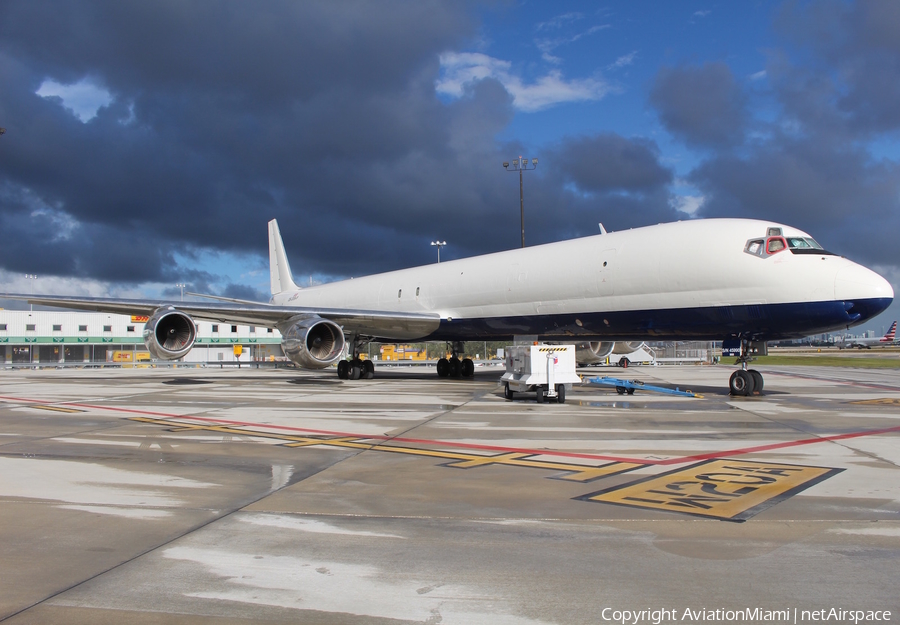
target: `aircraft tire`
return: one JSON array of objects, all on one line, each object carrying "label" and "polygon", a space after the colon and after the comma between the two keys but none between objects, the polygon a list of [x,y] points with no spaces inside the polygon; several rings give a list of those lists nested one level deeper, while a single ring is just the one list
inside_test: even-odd
[{"label": "aircraft tire", "polygon": [[738,370],[733,373],[730,379],[729,385],[730,387],[730,394],[736,396],[748,396],[752,394],[754,389],[754,378],[750,373],[742,370]]},{"label": "aircraft tire", "polygon": [[450,377],[458,378],[461,374],[461,362],[458,357],[453,356],[449,361],[449,373]]},{"label": "aircraft tire", "polygon": [[504,389],[504,396],[507,401],[512,401],[513,399],[514,394],[512,390],[510,388],[508,383],[506,383]]},{"label": "aircraft tire", "polygon": [[450,372],[450,364],[447,358],[440,358],[437,363],[437,370],[438,376],[444,378],[449,376]]},{"label": "aircraft tire", "polygon": [[357,359],[355,359],[349,363],[349,373],[348,378],[351,380],[359,380],[362,372],[362,363]]},{"label": "aircraft tire", "polygon": [[346,380],[349,376],[349,362],[345,360],[340,360],[337,365],[337,371],[339,379]]},{"label": "aircraft tire", "polygon": [[560,384],[556,386],[557,399],[557,403],[561,404],[565,403],[566,397],[566,388],[564,384]]},{"label": "aircraft tire", "polygon": [[362,361],[363,370],[361,375],[362,379],[373,379],[375,374],[375,369],[374,364],[371,360]]},{"label": "aircraft tire", "polygon": [[472,377],[474,374],[474,363],[471,359],[467,358],[462,360],[461,365],[461,375],[464,377]]},{"label": "aircraft tire", "polygon": [[761,394],[764,386],[764,380],[762,374],[756,370],[750,370],[748,372],[753,378],[754,385],[753,394]]}]

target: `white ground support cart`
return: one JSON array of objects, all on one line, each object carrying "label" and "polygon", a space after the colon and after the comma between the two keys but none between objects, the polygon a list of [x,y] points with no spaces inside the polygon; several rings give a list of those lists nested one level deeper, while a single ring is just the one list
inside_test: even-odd
[{"label": "white ground support cart", "polygon": [[576,374],[575,345],[557,345],[535,344],[533,345],[515,345],[508,347],[506,355],[506,370],[501,379],[505,384],[505,399],[513,400],[514,393],[535,392],[537,402],[542,403],[548,399],[554,399],[559,403],[564,403],[567,391],[571,390],[572,384],[580,383],[582,379]]}]

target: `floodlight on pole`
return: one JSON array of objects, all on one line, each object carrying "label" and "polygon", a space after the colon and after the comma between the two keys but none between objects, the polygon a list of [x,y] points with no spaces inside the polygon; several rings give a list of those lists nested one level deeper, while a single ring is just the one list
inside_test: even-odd
[{"label": "floodlight on pole", "polygon": [[432,241],[430,245],[438,247],[437,248],[437,262],[440,263],[440,253],[441,247],[445,246],[448,243],[445,241]]},{"label": "floodlight on pole", "polygon": [[504,162],[503,166],[507,171],[519,173],[520,183],[520,213],[521,235],[521,247],[525,248],[524,213],[523,171],[535,169],[538,162],[538,158],[532,158],[529,163],[529,159],[521,157],[510,162]]},{"label": "floodlight on pole", "polygon": [[184,289],[187,285],[183,283],[179,283],[174,286],[179,287],[180,287],[181,291],[181,300],[183,303],[184,299]]},{"label": "floodlight on pole", "polygon": [[[34,293],[34,284],[38,277],[37,275],[31,274],[25,274],[24,278],[31,280],[31,295],[35,294]],[[30,305],[30,310],[33,311],[33,304]]]}]

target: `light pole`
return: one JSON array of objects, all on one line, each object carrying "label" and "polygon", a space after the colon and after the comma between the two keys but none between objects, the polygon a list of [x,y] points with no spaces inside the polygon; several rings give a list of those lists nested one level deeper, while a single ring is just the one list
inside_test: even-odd
[{"label": "light pole", "polygon": [[[34,293],[34,284],[38,276],[33,274],[25,274],[25,278],[31,280],[31,295],[35,294]],[[33,302],[30,306],[30,310],[33,311]]]},{"label": "light pole", "polygon": [[183,283],[179,283],[174,286],[179,287],[180,287],[181,291],[181,300],[183,303],[184,299],[184,289],[186,285]]},{"label": "light pole", "polygon": [[538,162],[538,158],[533,158],[529,164],[529,159],[521,157],[511,162],[504,162],[503,167],[508,171],[513,172],[518,171],[520,180],[520,210],[521,232],[521,247],[525,248],[524,217],[524,205],[523,182],[523,172],[527,170],[531,170],[535,169]]},{"label": "light pole", "polygon": [[440,263],[440,253],[441,247],[445,246],[447,244],[446,241],[432,241],[430,245],[438,247],[437,248],[437,262]]}]

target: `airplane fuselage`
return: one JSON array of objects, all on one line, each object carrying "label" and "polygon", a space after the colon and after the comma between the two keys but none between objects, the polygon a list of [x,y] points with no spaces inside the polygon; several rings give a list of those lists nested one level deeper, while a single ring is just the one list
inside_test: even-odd
[{"label": "airplane fuselage", "polygon": [[752,240],[767,240],[769,228],[779,228],[784,238],[809,238],[806,233],[782,224],[746,219],[708,219],[663,224],[418,267],[312,287],[273,296],[272,304],[428,313],[438,313],[440,321],[416,338],[424,340],[506,340],[515,335],[534,335],[553,340],[719,340],[730,337],[764,340],[791,338],[846,328],[861,323],[884,310],[892,302],[893,289],[881,276],[845,258],[819,250],[783,250],[769,254],[751,254],[747,248]]}]

